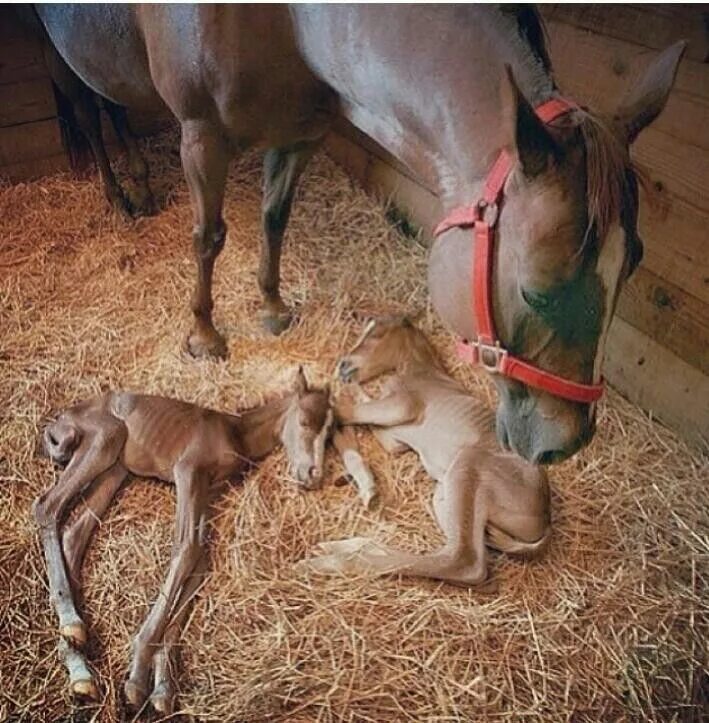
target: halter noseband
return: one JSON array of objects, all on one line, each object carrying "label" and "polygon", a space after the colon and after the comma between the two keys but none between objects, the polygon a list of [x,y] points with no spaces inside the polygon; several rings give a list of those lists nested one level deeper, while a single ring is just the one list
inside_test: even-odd
[{"label": "halter noseband", "polygon": [[[511,355],[501,344],[495,333],[491,293],[492,281],[494,236],[505,182],[513,166],[513,158],[502,149],[486,178],[482,197],[473,205],[454,209],[437,227],[433,234],[437,236],[453,228],[472,228],[474,245],[472,302],[478,334],[476,340],[461,340],[458,345],[458,354],[464,360],[482,365],[487,371],[504,375],[528,385],[562,398],[581,403],[589,403],[599,399],[603,392],[603,384],[584,384],[561,377]],[[545,102],[535,109],[537,116],[547,124],[577,107],[573,104],[559,97]]]}]

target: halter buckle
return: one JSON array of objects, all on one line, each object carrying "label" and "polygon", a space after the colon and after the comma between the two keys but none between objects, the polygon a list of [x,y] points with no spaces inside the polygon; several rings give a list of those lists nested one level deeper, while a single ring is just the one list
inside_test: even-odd
[{"label": "halter buckle", "polygon": [[508,351],[502,347],[498,339],[493,343],[483,341],[479,336],[476,340],[469,343],[477,349],[478,357],[478,363],[487,371],[491,373],[504,373],[504,365],[508,355]]},{"label": "halter buckle", "polygon": [[499,205],[495,202],[488,202],[483,198],[478,201],[475,206],[475,212],[476,220],[485,222],[489,228],[493,228],[497,223],[499,212]]}]

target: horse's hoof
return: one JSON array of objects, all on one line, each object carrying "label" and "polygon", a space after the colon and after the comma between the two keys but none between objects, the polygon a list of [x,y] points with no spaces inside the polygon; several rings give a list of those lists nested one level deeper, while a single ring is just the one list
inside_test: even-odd
[{"label": "horse's hoof", "polygon": [[277,337],[290,327],[293,317],[290,312],[272,313],[265,312],[262,317],[262,325],[269,333]]},{"label": "horse's hoof", "polygon": [[62,626],[60,629],[60,635],[66,640],[80,648],[84,646],[87,640],[87,632],[86,627],[83,622],[79,621],[74,623]]},{"label": "horse's hoof", "polygon": [[204,332],[192,331],[185,340],[183,347],[185,352],[195,359],[213,358],[222,359],[226,358],[227,354],[227,347],[224,339],[215,329],[210,332]]},{"label": "horse's hoof", "polygon": [[92,679],[83,679],[81,680],[76,680],[71,683],[71,690],[72,694],[78,697],[88,698],[94,700],[99,700],[99,694],[97,687]]},{"label": "horse's hoof", "polygon": [[128,679],[124,686],[125,697],[128,704],[135,709],[141,708],[145,702],[148,696],[148,691],[132,679]]},{"label": "horse's hoof", "polygon": [[131,214],[134,218],[143,217],[149,217],[157,214],[158,209],[152,193],[143,193],[133,192],[129,194],[129,201]]},{"label": "horse's hoof", "polygon": [[174,711],[175,696],[173,692],[167,689],[166,685],[162,684],[155,689],[150,697],[150,702],[155,711],[163,715],[171,715]]}]

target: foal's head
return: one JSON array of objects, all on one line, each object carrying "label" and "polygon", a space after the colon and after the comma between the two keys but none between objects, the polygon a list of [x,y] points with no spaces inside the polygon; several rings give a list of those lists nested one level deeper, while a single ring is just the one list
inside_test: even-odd
[{"label": "foal's head", "polygon": [[333,421],[329,389],[315,389],[309,387],[301,366],[297,373],[294,391],[284,414],[280,437],[287,454],[291,474],[306,488],[314,488],[319,486],[323,476],[324,454],[325,446]]},{"label": "foal's head", "polygon": [[382,374],[400,369],[411,364],[430,366],[434,367],[438,365],[435,352],[422,332],[417,329],[406,316],[397,315],[377,318],[368,321],[362,334],[350,353],[340,359],[337,368],[337,375],[345,382],[358,381],[363,383]]},{"label": "foal's head", "polygon": [[[579,108],[545,126],[518,88],[510,73],[503,83],[501,142],[511,153],[515,164],[506,184],[495,233],[495,250],[491,295],[497,335],[508,352],[560,377],[587,384],[599,382],[607,335],[621,287],[642,258],[642,244],[637,232],[638,186],[628,149],[639,133],[661,112],[667,99],[684,46],[678,43],[663,52],[619,105],[614,115],[600,118]],[[590,441],[595,431],[595,404],[570,401],[497,374],[495,380],[500,396],[497,423],[499,441],[530,461],[546,464],[564,460]],[[473,243],[471,231],[455,228],[439,237],[430,256],[429,283],[433,303],[441,317],[462,337],[475,340],[477,332],[472,310],[471,252]]]},{"label": "foal's head", "polygon": [[77,426],[64,414],[46,426],[43,435],[44,447],[48,455],[53,462],[61,467],[65,467],[69,463],[81,440],[81,434]]}]

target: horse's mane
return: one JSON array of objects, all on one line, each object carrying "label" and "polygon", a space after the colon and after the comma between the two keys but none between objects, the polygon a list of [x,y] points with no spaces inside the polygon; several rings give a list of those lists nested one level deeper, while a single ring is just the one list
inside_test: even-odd
[{"label": "horse's mane", "polygon": [[614,219],[618,219],[625,204],[633,194],[631,187],[637,176],[637,170],[633,165],[627,148],[607,120],[584,109],[579,109],[575,113],[579,118],[578,127],[582,136],[586,160],[586,192],[589,230],[593,229],[595,237],[600,240],[605,238]]},{"label": "horse's mane", "polygon": [[[626,146],[617,135],[608,120],[585,109],[578,109],[573,116],[582,137],[586,159],[586,189],[589,230],[593,230],[596,238],[601,239],[605,238],[611,222],[619,216],[630,191],[629,187],[638,174],[632,163]],[[547,32],[543,19],[537,9],[532,6],[510,4],[500,6],[500,29],[506,29],[509,38],[513,33],[511,23],[515,25],[515,38],[511,42],[521,44],[517,47],[524,61],[519,67],[527,76],[525,86],[532,102],[536,104],[543,97],[556,90],[551,62],[547,47]]]}]

